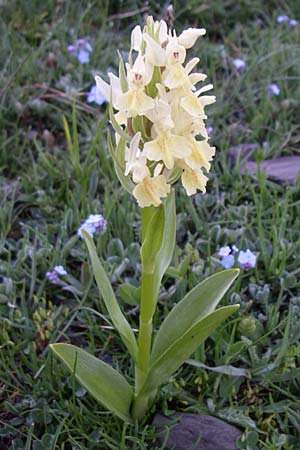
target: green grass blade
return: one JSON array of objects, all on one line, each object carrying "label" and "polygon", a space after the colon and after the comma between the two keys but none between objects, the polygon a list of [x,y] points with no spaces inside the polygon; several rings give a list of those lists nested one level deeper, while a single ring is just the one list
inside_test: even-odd
[{"label": "green grass blade", "polygon": [[134,334],[128,322],[122,312],[115,296],[113,289],[105,271],[97,254],[96,248],[92,238],[88,233],[83,230],[82,233],[88,249],[96,282],[112,321],[115,327],[119,332],[123,341],[134,360],[136,359],[137,345]]},{"label": "green grass blade", "polygon": [[122,375],[109,365],[88,353],[84,350],[72,345],[63,343],[50,344],[51,349],[56,355],[68,368],[75,376],[77,380],[96,400],[123,420],[131,422],[130,413],[130,408],[133,396],[133,391],[130,385]]}]

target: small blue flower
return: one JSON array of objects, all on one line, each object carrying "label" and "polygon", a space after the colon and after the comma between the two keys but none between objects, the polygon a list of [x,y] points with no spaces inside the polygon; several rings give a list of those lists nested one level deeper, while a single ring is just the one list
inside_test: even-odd
[{"label": "small blue flower", "polygon": [[232,59],[232,62],[234,66],[238,72],[242,72],[246,67],[246,63],[243,59],[239,58],[236,58]]},{"label": "small blue flower", "polygon": [[277,15],[276,22],[280,24],[283,23],[287,22],[289,21],[289,17],[286,15],[279,15],[278,17]]},{"label": "small blue flower", "polygon": [[80,38],[82,39],[77,39],[73,45],[71,45],[67,46],[67,50],[72,56],[76,57],[81,64],[85,64],[89,62],[90,56],[91,50],[92,52],[92,47],[88,41],[84,38]]},{"label": "small blue flower", "polygon": [[89,103],[95,103],[100,106],[104,103],[108,101],[108,100],[104,94],[101,91],[97,85],[93,85],[95,86],[92,86],[89,93],[88,92],[87,101]]},{"label": "small blue flower", "polygon": [[77,57],[78,61],[82,64],[85,64],[89,62],[89,52],[86,50],[82,49],[78,51]]},{"label": "small blue flower", "polygon": [[268,97],[274,96],[279,96],[280,94],[280,90],[279,86],[275,83],[271,83],[268,87],[267,89],[267,93]]},{"label": "small blue flower", "polygon": [[221,265],[226,269],[229,269],[233,267],[235,261],[234,260],[234,255],[230,254],[228,255],[223,257],[221,261]]},{"label": "small blue flower", "polygon": [[228,256],[231,252],[231,250],[229,246],[224,246],[219,249],[218,254],[219,257],[223,257]]},{"label": "small blue flower", "polygon": [[292,28],[297,26],[298,25],[298,21],[294,19],[290,19],[289,22],[289,27],[293,27]]},{"label": "small blue flower", "polygon": [[58,275],[62,276],[63,275],[67,275],[67,272],[62,265],[57,265],[59,266],[54,266],[53,271],[55,271]]},{"label": "small blue flower", "polygon": [[89,233],[92,238],[95,233],[98,234],[104,234],[106,230],[107,224],[107,222],[101,214],[92,214],[88,216],[88,217],[79,228],[77,231],[78,237],[83,238],[82,234],[82,230],[84,230],[88,233]]},{"label": "small blue flower", "polygon": [[60,280],[60,276],[67,275],[67,271],[65,270],[63,266],[59,265],[58,266],[54,266],[53,270],[45,273],[47,280],[53,284],[59,285],[63,285],[63,282]]},{"label": "small blue flower", "polygon": [[247,270],[254,268],[256,264],[256,255],[253,253],[248,249],[245,251],[240,251],[238,258],[238,261],[242,269]]},{"label": "small blue flower", "polygon": [[213,131],[213,127],[209,126],[207,126],[206,129],[208,136],[212,136],[211,135]]}]

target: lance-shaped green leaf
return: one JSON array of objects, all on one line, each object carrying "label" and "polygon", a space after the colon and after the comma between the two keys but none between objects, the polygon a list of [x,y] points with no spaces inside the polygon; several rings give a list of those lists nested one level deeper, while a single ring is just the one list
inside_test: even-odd
[{"label": "lance-shaped green leaf", "polygon": [[128,422],[132,421],[130,415],[130,408],[133,397],[133,389],[122,375],[109,365],[88,353],[84,350],[73,345],[62,343],[49,345],[51,349],[68,368],[74,375],[78,381],[96,400],[123,420]]},{"label": "lance-shaped green leaf", "polygon": [[173,189],[165,201],[165,204],[156,209],[147,227],[141,251],[141,255],[143,271],[142,297],[143,299],[144,289],[147,297],[147,292],[151,292],[151,299],[149,298],[144,308],[142,320],[146,322],[152,318],[156,307],[156,303],[162,278],[172,259],[175,244],[176,232],[176,218],[175,197]]},{"label": "lance-shaped green leaf", "polygon": [[151,358],[150,366],[148,375],[140,392],[137,401],[144,396],[148,395],[156,389],[162,384],[168,381],[172,375],[194,352],[205,339],[230,315],[237,311],[240,305],[232,305],[224,307],[218,309],[201,320],[188,329],[186,332],[173,342],[160,354],[155,359]]},{"label": "lance-shaped green leaf", "polygon": [[137,343],[133,332],[127,320],[121,310],[109,280],[97,254],[96,248],[92,238],[84,229],[82,233],[89,252],[94,275],[97,285],[102,296],[112,321],[115,327],[119,332],[124,343],[125,344],[134,360],[135,360],[137,351]]},{"label": "lance-shaped green leaf", "polygon": [[233,282],[237,277],[239,273],[239,269],[232,269],[219,272],[211,276],[200,283],[195,287],[172,309],[163,322],[156,336],[153,346],[151,358],[154,361],[173,342],[189,330],[195,324],[214,311],[222,298]]}]

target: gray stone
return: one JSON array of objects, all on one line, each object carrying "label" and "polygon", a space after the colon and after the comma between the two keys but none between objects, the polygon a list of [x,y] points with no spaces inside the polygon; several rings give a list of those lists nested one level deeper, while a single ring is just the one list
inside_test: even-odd
[{"label": "gray stone", "polygon": [[241,436],[242,432],[237,428],[211,416],[200,414],[182,413],[184,414],[176,414],[170,418],[156,413],[153,423],[157,425],[157,429],[161,432],[158,439],[161,446],[163,442],[166,434],[166,426],[170,431],[169,438],[165,450],[236,450],[236,440]]},{"label": "gray stone", "polygon": [[[294,185],[296,180],[300,175],[300,156],[287,156],[285,157],[278,157],[273,159],[267,160],[262,161],[259,166],[261,170],[265,171],[267,179],[275,181],[282,184],[287,184]],[[251,174],[255,174],[258,170],[258,166],[256,162],[252,161],[248,161],[246,165],[246,171]]]},{"label": "gray stone", "polygon": [[239,161],[242,173],[257,174],[258,169],[265,171],[267,179],[283,184],[293,185],[300,175],[300,156],[296,155],[280,157],[275,157],[277,158],[263,160],[259,165],[253,160],[254,152],[259,146],[255,143],[250,143],[248,144],[242,144],[229,148],[227,152],[227,156],[230,163],[234,165]]}]

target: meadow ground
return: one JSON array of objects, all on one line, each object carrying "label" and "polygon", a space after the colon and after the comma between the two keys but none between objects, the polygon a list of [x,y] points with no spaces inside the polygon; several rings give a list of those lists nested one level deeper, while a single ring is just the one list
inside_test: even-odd
[{"label": "meadow ground", "polygon": [[[76,232],[83,220],[91,213],[101,213],[107,221],[107,231],[96,239],[97,247],[116,289],[124,281],[137,285],[140,276],[139,243],[140,212],[133,200],[119,185],[106,145],[107,107],[87,102],[87,94],[94,83],[92,76],[118,70],[117,47],[125,55],[129,48],[129,35],[134,25],[143,23],[145,12],[160,18],[166,10],[156,2],[110,1],[3,0],[0,4],[0,131],[0,382],[1,396],[0,419],[0,450],[35,449],[163,449],[154,443],[156,432],[151,424],[140,428],[127,426],[99,406],[73,379],[58,360],[49,353],[49,342],[66,341],[79,345],[121,369],[130,380],[133,375],[132,365],[119,338],[105,322],[106,312],[90,273],[86,248]],[[164,279],[155,320],[157,326],[180,297],[204,277],[221,269],[218,248],[228,245],[250,250],[258,256],[255,269],[245,270],[221,304],[240,303],[240,311],[216,331],[194,355],[193,363],[185,364],[161,391],[156,406],[167,415],[175,411],[206,412],[241,427],[245,431],[241,449],[300,450],[300,281],[300,191],[299,180],[292,186],[282,186],[267,180],[262,172],[254,176],[241,175],[239,167],[229,167],[226,156],[229,148],[241,144],[256,144],[255,157],[257,162],[277,156],[299,154],[300,130],[300,24],[292,21],[299,18],[299,1],[220,0],[203,2],[189,0],[174,2],[175,26],[179,31],[187,26],[205,26],[208,34],[193,50],[213,86],[218,101],[208,109],[208,125],[213,128],[210,141],[218,148],[206,194],[187,198],[181,187],[177,189],[178,224],[176,249],[172,265]],[[78,38],[88,38],[92,48],[89,63],[81,64],[66,48]],[[67,272],[63,286],[51,284],[44,275],[56,265],[62,265]],[[119,300],[133,328],[137,327],[137,307]],[[69,125],[72,141],[69,151],[62,117]],[[237,57],[246,63],[239,71],[233,64]],[[271,83],[278,84],[281,93],[267,90]],[[289,19],[277,20],[285,14]]]}]

